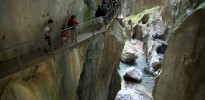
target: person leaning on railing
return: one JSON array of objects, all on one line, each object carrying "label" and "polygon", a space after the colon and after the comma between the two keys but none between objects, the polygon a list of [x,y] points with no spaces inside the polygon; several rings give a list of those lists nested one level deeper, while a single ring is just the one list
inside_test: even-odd
[{"label": "person leaning on railing", "polygon": [[51,48],[51,39],[50,35],[52,30],[53,20],[48,20],[48,22],[45,28],[45,37],[44,37],[48,44],[46,48],[45,53],[49,53],[48,52]]},{"label": "person leaning on railing", "polygon": [[69,19],[67,23],[67,27],[70,28],[71,32],[71,42],[73,43],[75,38],[76,32],[76,27],[75,26],[79,24],[81,24],[75,20],[75,16],[73,14],[70,19]]},{"label": "person leaning on railing", "polygon": [[100,6],[99,4],[95,14],[95,17],[98,18],[97,23],[98,26],[96,27],[99,29],[101,29],[103,22],[103,17],[102,19],[103,15],[103,11]]}]

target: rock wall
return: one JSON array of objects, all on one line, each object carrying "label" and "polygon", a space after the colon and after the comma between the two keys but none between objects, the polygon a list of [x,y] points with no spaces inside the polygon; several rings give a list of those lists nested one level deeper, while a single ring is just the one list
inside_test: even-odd
[{"label": "rock wall", "polygon": [[[26,44],[18,48],[20,52],[21,51],[24,51],[20,54],[24,54],[33,50],[37,49],[38,44],[39,46],[39,41],[43,40],[43,38],[38,38],[44,36],[44,28],[46,24],[49,19],[53,19],[54,21],[54,25],[52,33],[52,37],[56,37],[57,33],[61,28],[62,26],[71,14],[78,15],[80,11],[83,6],[79,6],[84,4],[83,0],[50,0],[42,1],[30,0],[24,1],[18,0],[14,1],[10,0],[4,1],[0,0],[0,15],[1,13],[0,22],[0,31],[1,29],[0,36],[1,40],[0,41],[0,50],[7,48],[29,41],[36,39],[36,41],[33,41]],[[5,52],[0,51],[0,57],[1,55],[0,61],[13,58],[14,54],[10,53],[15,51],[13,47]]]},{"label": "rock wall", "polygon": [[[110,26],[109,30],[108,31],[109,35],[99,35],[90,46],[87,51],[86,56],[87,54],[85,61],[83,69],[83,71],[81,75],[78,87],[78,92],[77,90],[78,98],[80,100],[106,100],[108,95],[110,82],[112,77],[113,71],[116,73],[117,68],[119,65],[120,58],[122,49],[123,49],[123,45],[122,30],[118,28],[121,26],[116,22],[113,22],[117,25]],[[120,84],[118,83],[117,83],[115,84]]]},{"label": "rock wall", "polygon": [[[29,69],[25,70],[23,78],[20,73],[18,73],[9,77],[5,79],[0,82],[1,86],[0,90],[1,100],[8,100],[8,98],[11,100],[82,100],[80,99],[87,100],[106,100],[110,89],[116,91],[112,93],[117,95],[117,92],[120,88],[117,89],[112,87],[113,86],[109,87],[111,83],[112,76],[118,72],[116,70],[119,65],[120,57],[123,47],[124,42],[123,41],[122,30],[118,22],[114,21],[110,27],[107,32],[98,35],[85,42],[76,48],[62,52],[59,54],[45,61],[40,62],[32,67],[32,72],[29,67]],[[120,81],[119,83],[114,83],[119,85],[120,85]]]},{"label": "rock wall", "polygon": [[[55,100],[57,99],[57,95],[56,94],[58,90],[58,83],[57,85],[54,69],[54,63],[53,59],[49,59],[41,63],[39,63],[36,67],[35,65],[35,70],[34,74],[30,74],[33,72],[29,72],[29,73],[25,71],[26,75],[22,78],[16,79],[15,77],[19,76],[18,75],[18,74],[15,75],[9,79],[10,81],[7,85],[2,96],[1,95],[1,100]],[[5,80],[1,80],[1,84],[3,81]],[[31,78],[32,76],[32,80]]]},{"label": "rock wall", "polygon": [[121,0],[122,4],[122,14],[124,17],[129,15],[132,14],[136,14],[146,9],[149,9],[155,6],[159,6],[163,4],[163,0]]},{"label": "rock wall", "polygon": [[[169,36],[168,47],[167,51],[166,51],[164,59],[162,63],[162,72],[156,82],[155,87],[153,94],[155,99],[158,100],[202,100],[205,98],[204,93],[205,95],[205,83],[205,79],[203,76],[205,72],[205,54],[204,52],[205,48],[205,44],[203,40],[205,39],[205,35],[204,34],[205,30],[205,26],[204,21],[205,16],[204,3],[200,6],[202,7],[195,10],[189,15],[186,15],[189,17],[185,17]],[[185,9],[180,9],[183,10]]]}]

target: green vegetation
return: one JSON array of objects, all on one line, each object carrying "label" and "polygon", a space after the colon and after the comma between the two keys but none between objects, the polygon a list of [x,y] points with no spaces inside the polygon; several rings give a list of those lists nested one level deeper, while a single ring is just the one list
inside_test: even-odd
[{"label": "green vegetation", "polygon": [[202,5],[201,3],[197,9],[205,9],[205,2],[202,3]]},{"label": "green vegetation", "polygon": [[157,15],[155,15],[157,11],[158,12],[160,8],[160,6],[155,6],[157,7],[154,7],[150,9],[145,10],[142,12],[136,15],[131,16],[129,19],[133,20],[131,21],[135,23],[139,21],[145,14],[149,13],[149,15],[150,19],[148,20],[152,20],[157,18],[153,18]]}]

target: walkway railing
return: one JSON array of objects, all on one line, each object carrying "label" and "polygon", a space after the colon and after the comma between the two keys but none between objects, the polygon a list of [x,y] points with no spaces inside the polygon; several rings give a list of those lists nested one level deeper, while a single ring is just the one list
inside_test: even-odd
[{"label": "walkway railing", "polygon": [[[48,55],[44,56],[42,56],[46,54],[44,52],[46,45],[46,41],[43,36],[29,41],[16,45],[8,48],[0,49],[0,56],[2,56],[0,59],[0,79],[12,74],[20,70],[23,76],[23,71],[25,68],[35,64],[43,60],[44,59],[48,59],[46,58],[51,57],[55,54],[64,51],[69,48],[73,47],[77,47],[77,46],[79,43],[91,38],[96,35],[100,33],[103,33],[107,29],[106,27],[107,25],[114,16],[115,16],[119,6],[116,6],[108,13],[103,18],[101,17],[85,22],[76,26],[75,41],[72,45],[70,42],[64,43],[63,42],[61,38],[60,34],[63,30],[61,30],[55,34],[57,35],[52,37],[51,50],[52,52]],[[66,30],[68,30],[68,34],[70,33],[69,31],[72,27],[65,29]],[[8,59],[6,61],[2,61],[6,58]],[[8,58],[8,57],[12,57],[13,58]],[[58,50],[61,49],[63,50]],[[57,51],[59,52],[54,52]]]}]

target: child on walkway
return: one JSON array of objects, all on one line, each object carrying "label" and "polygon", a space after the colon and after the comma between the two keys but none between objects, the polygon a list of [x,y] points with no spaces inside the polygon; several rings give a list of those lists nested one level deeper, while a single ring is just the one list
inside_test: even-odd
[{"label": "child on walkway", "polygon": [[64,25],[62,28],[61,35],[63,42],[63,44],[67,42],[67,36],[68,32],[66,28],[65,27]]}]

